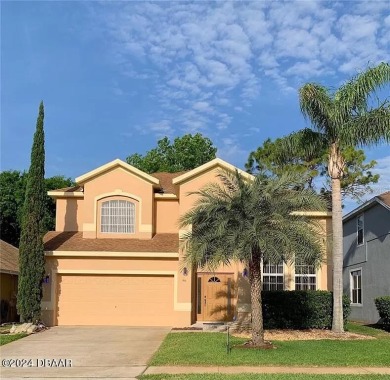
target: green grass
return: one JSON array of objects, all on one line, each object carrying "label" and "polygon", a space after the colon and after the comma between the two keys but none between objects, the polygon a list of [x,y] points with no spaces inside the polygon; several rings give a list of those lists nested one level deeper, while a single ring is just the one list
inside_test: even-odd
[{"label": "green grass", "polygon": [[[241,365],[258,366],[266,365],[273,366],[389,366],[390,334],[376,329],[357,325],[349,325],[349,331],[367,334],[376,336],[376,339],[366,340],[324,340],[302,341],[274,341],[275,349],[261,350],[233,348],[230,354],[226,354],[226,334],[220,333],[172,333],[168,335],[151,361],[150,366],[172,365],[237,366]],[[245,339],[233,337],[231,344],[235,345],[245,342]]]},{"label": "green grass", "polygon": [[0,337],[0,346],[7,344],[11,342],[25,337],[28,334],[20,333],[22,334],[17,334],[11,335],[1,334]]},{"label": "green grass", "polygon": [[138,378],[142,380],[383,380],[388,378],[388,375],[322,375],[300,374],[236,374],[232,375],[220,374],[191,374],[171,375],[160,374],[156,375],[145,375]]},{"label": "green grass", "polygon": [[372,336],[379,339],[383,338],[386,339],[390,339],[390,333],[380,328],[379,326],[376,328],[369,327],[361,324],[349,322],[346,327],[346,331],[359,334],[365,335]]}]

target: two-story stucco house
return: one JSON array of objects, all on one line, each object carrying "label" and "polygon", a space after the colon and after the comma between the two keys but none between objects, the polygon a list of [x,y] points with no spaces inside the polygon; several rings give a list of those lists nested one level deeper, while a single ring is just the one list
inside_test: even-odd
[{"label": "two-story stucco house", "polygon": [[[213,181],[218,181],[217,174],[221,169],[235,171],[235,167],[219,159],[215,159],[193,170],[183,173],[165,173],[147,174],[117,159],[75,179],[78,186],[48,192],[56,201],[56,230],[45,235],[46,277],[44,282],[43,319],[49,325],[84,325],[187,326],[197,321],[210,321],[231,320],[239,313],[246,316],[250,311],[247,269],[242,262],[220,268],[213,273],[187,268],[181,259],[178,218],[192,208],[196,199],[194,195],[187,195]],[[326,261],[320,270],[301,265],[294,267],[281,264],[264,263],[263,268],[264,289],[327,289],[331,281],[329,267]],[[330,213],[313,213],[312,217],[320,220],[324,236],[330,233]],[[240,171],[249,180],[253,178],[250,174]]]},{"label": "two-story stucco house", "polygon": [[352,309],[350,319],[370,323],[378,323],[379,317],[374,301],[377,296],[390,295],[390,192],[386,192],[371,199],[343,217],[343,246],[344,258],[343,273],[344,293],[350,295]]}]

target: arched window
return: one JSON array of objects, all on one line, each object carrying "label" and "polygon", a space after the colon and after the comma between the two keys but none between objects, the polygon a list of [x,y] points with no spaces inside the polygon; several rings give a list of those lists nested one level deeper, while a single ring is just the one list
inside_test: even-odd
[{"label": "arched window", "polygon": [[209,282],[221,282],[219,278],[214,276],[215,277],[211,277],[208,281]]},{"label": "arched window", "polygon": [[135,206],[133,202],[122,200],[110,200],[102,203],[101,206],[101,225],[100,229],[102,233],[135,233]]}]

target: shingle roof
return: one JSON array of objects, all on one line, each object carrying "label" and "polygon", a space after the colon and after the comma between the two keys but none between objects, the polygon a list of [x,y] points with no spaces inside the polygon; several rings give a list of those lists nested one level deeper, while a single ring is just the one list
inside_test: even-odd
[{"label": "shingle roof", "polygon": [[2,240],[0,240],[0,272],[7,273],[17,274],[19,271],[19,250],[15,247],[9,244]]},{"label": "shingle roof", "polygon": [[172,173],[164,172],[155,173],[151,174],[153,177],[157,178],[160,182],[160,187],[162,192],[165,193],[169,193],[178,195],[177,192],[177,187],[172,184],[172,180],[177,177],[185,173],[185,171],[181,171],[181,172]]},{"label": "shingle roof", "polygon": [[45,251],[90,251],[133,252],[178,252],[179,248],[179,234],[157,234],[151,239],[125,239],[111,238],[89,239],[82,237],[82,232],[61,232],[51,231],[46,234],[44,238]]},{"label": "shingle roof", "polygon": [[390,206],[390,191],[383,193],[379,195],[378,196],[378,197],[381,201],[389,206]]}]

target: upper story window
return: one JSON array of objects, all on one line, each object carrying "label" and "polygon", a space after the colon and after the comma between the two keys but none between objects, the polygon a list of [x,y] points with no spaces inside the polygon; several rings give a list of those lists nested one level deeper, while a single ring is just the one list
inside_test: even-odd
[{"label": "upper story window", "polygon": [[282,261],[281,263],[277,264],[263,263],[263,290],[284,290],[284,266]]},{"label": "upper story window", "polygon": [[359,215],[357,218],[357,244],[360,245],[364,243],[364,219],[363,215]]},{"label": "upper story window", "polygon": [[110,200],[102,203],[101,206],[101,224],[100,229],[102,233],[135,233],[135,206],[133,202],[122,200]]},{"label": "upper story window", "polygon": [[316,286],[317,286],[316,282],[317,278],[316,273],[316,269],[314,265],[307,265],[302,259],[297,259],[295,262],[295,290],[316,290]]}]

